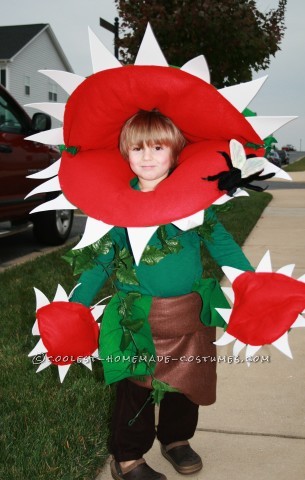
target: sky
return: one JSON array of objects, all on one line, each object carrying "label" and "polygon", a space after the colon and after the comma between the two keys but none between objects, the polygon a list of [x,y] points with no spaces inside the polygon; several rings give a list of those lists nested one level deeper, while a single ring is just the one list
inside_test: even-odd
[{"label": "sky", "polygon": [[[293,145],[299,150],[305,150],[305,31],[304,23],[305,19],[305,0],[288,0],[285,21],[286,29],[281,48],[271,60],[270,69],[253,74],[253,79],[268,75],[268,79],[249,106],[254,111],[259,115],[295,115],[299,118],[274,133],[280,147],[288,143]],[[13,25],[35,23],[49,23],[57,38],[75,73],[86,76],[92,73],[89,50],[87,27],[91,28],[109,50],[113,52],[113,34],[100,27],[99,22],[100,16],[113,24],[117,12],[113,0],[0,0],[0,25]],[[277,0],[257,0],[257,6],[260,11],[264,12],[277,6]]]}]

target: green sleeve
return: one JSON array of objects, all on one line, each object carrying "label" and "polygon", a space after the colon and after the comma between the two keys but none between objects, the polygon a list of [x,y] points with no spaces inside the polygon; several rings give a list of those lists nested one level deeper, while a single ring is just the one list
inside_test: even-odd
[{"label": "green sleeve", "polygon": [[215,224],[211,237],[211,240],[204,240],[204,243],[211,255],[219,266],[230,266],[244,271],[248,270],[253,271],[254,269],[244,254],[240,246],[235,241],[232,236],[218,220],[212,209],[207,209],[205,213],[208,220],[212,220]]},{"label": "green sleeve", "polygon": [[117,243],[121,249],[124,242],[123,241],[123,235],[123,229],[114,229],[110,233],[111,240],[113,245],[107,254],[98,255],[95,259],[95,266],[91,269],[83,272],[80,277],[77,283],[79,284],[75,290],[70,300],[74,302],[78,302],[88,306],[92,305],[93,300],[99,291],[104,285],[113,272],[113,261],[115,253],[114,244]]}]

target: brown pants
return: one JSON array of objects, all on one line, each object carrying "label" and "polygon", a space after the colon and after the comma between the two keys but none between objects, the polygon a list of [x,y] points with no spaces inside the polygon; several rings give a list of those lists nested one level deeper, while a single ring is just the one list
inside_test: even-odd
[{"label": "brown pants", "polygon": [[193,403],[185,395],[178,393],[167,393],[161,402],[159,414],[159,422],[157,428],[155,426],[155,406],[152,402],[148,403],[135,421],[131,427],[127,424],[138,413],[150,394],[151,391],[126,379],[118,383],[116,399],[112,421],[112,433],[110,441],[110,453],[112,453],[117,461],[126,461],[141,458],[152,446],[156,435],[161,444],[167,445],[172,442],[190,439],[194,434],[196,429],[198,418],[198,405]]}]

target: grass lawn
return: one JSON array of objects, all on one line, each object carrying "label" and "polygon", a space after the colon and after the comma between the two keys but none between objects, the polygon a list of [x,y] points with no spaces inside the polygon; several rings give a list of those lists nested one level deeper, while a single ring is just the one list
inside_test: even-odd
[{"label": "grass lawn", "polygon": [[[35,300],[33,285],[41,290],[52,300],[59,281],[69,293],[75,283],[68,265],[61,258],[65,248],[23,265],[12,268],[0,274],[1,334],[0,352],[1,368],[1,446],[0,479],[8,480],[93,480],[99,467],[103,465],[108,454],[107,443],[111,406],[114,394],[113,389],[103,383],[103,372],[99,361],[95,362],[92,373],[82,365],[75,365],[71,367],[63,384],[59,382],[57,368],[52,366],[39,374],[35,373],[36,367],[27,356],[39,339],[32,336],[31,331],[35,318]],[[250,198],[241,197],[232,201],[232,207],[229,211],[218,214],[221,220],[241,245],[273,196],[268,193],[260,193],[252,192]],[[215,273],[213,265],[208,262],[207,271],[219,278],[221,274],[219,270]],[[100,299],[107,293],[107,287],[100,295]]]},{"label": "grass lawn", "polygon": [[284,170],[288,172],[294,172],[305,171],[305,157],[303,157],[303,158],[293,163],[286,166],[285,166]]}]

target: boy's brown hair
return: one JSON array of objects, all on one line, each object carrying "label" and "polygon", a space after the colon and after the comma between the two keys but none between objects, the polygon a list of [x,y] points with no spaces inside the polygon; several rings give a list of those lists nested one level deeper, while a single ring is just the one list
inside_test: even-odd
[{"label": "boy's brown hair", "polygon": [[130,146],[137,146],[142,148],[144,143],[150,146],[154,144],[158,144],[167,146],[171,148],[172,158],[172,167],[173,169],[176,165],[178,157],[187,142],[181,132],[170,119],[157,110],[155,109],[151,111],[147,111],[141,110],[125,122],[120,134],[119,145],[120,151],[123,157],[128,160]]}]

